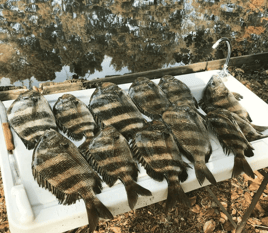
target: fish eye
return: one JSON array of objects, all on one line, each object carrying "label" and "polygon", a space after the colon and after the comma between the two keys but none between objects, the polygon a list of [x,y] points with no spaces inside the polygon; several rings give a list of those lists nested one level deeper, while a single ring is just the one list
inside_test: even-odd
[{"label": "fish eye", "polygon": [[120,138],[118,134],[117,136],[114,137],[115,140],[118,140]]}]

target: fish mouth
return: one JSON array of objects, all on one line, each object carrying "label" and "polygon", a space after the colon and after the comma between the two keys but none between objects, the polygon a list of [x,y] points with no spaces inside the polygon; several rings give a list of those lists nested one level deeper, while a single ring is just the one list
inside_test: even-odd
[{"label": "fish mouth", "polygon": [[159,84],[167,83],[173,81],[174,79],[174,77],[170,76],[165,76],[161,78]]},{"label": "fish mouth", "polygon": [[215,86],[214,80],[214,76],[212,76],[209,81],[208,80],[207,86]]},{"label": "fish mouth", "polygon": [[101,86],[102,91],[109,92],[113,92],[111,91],[116,92],[117,89],[117,85],[113,83],[109,82],[104,82]]},{"label": "fish mouth", "polygon": [[150,79],[149,79],[145,77],[139,77],[135,80],[136,82],[141,84],[150,82]]},{"label": "fish mouth", "polygon": [[102,87],[102,88],[106,89],[110,88],[114,86],[114,84],[109,82],[105,82],[101,85]]},{"label": "fish mouth", "polygon": [[65,94],[61,96],[60,99],[61,99],[65,100],[73,97],[73,96],[69,94]]}]

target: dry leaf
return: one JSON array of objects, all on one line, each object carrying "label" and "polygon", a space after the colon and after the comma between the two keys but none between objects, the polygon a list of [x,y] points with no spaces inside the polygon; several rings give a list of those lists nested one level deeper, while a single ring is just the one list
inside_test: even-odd
[{"label": "dry leaf", "polygon": [[203,229],[204,233],[212,233],[214,230],[216,226],[216,224],[214,220],[210,220],[208,221],[204,224]]},{"label": "dry leaf", "polygon": [[249,206],[251,202],[252,201],[252,197],[251,197],[250,193],[246,192],[244,194],[244,199]]},{"label": "dry leaf", "polygon": [[266,226],[268,226],[268,217],[265,217],[261,219],[262,223]]},{"label": "dry leaf", "polygon": [[265,211],[262,207],[259,201],[258,201],[255,207],[255,209],[256,209],[260,212],[258,213],[264,214],[265,212]]},{"label": "dry leaf", "polygon": [[242,220],[243,219],[239,216],[238,218],[237,216],[237,224],[239,224]]},{"label": "dry leaf", "polygon": [[230,231],[234,229],[233,225],[228,221],[226,221],[223,226],[224,230],[226,231]]},{"label": "dry leaf", "polygon": [[228,206],[226,202],[220,202],[224,208],[228,208],[226,207]]},{"label": "dry leaf", "polygon": [[268,231],[266,230],[260,230],[259,233],[268,233]]},{"label": "dry leaf", "polygon": [[110,227],[110,230],[115,233],[121,233],[121,228],[119,227]]},{"label": "dry leaf", "polygon": [[254,183],[251,183],[248,189],[251,191],[255,191],[258,190],[259,186],[259,185],[253,182]]},{"label": "dry leaf", "polygon": [[201,208],[200,207],[199,205],[196,205],[190,209],[192,212],[196,213],[200,213]]},{"label": "dry leaf", "polygon": [[222,218],[226,221],[228,218],[223,212],[220,212],[220,214],[221,218]]},{"label": "dry leaf", "polygon": [[206,210],[205,215],[207,217],[213,217],[215,214],[216,216],[215,211],[213,208],[210,208]]},{"label": "dry leaf", "polygon": [[248,221],[251,225],[261,225],[262,223],[259,219],[255,218],[249,218]]},{"label": "dry leaf", "polygon": [[236,209],[233,209],[231,213],[233,215],[235,215],[237,213]]},{"label": "dry leaf", "polygon": [[232,193],[231,196],[231,200],[235,200],[239,198],[239,195],[236,193]]},{"label": "dry leaf", "polygon": [[226,221],[225,219],[221,218],[219,220],[220,223],[224,224]]},{"label": "dry leaf", "polygon": [[259,178],[258,179],[262,181],[264,178],[262,174],[258,171],[256,171],[258,170],[254,171],[255,175]]},{"label": "dry leaf", "polygon": [[196,198],[198,197],[194,196],[189,198],[191,206],[194,206],[196,203]]},{"label": "dry leaf", "polygon": [[156,225],[152,227],[150,231],[153,232],[157,229],[156,228],[160,227],[157,225]]}]

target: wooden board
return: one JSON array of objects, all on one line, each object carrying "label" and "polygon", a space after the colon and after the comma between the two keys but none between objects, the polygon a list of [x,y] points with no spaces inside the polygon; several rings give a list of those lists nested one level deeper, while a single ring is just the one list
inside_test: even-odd
[{"label": "wooden board", "polygon": [[[162,69],[153,70],[142,72],[128,74],[117,76],[105,77],[105,82],[112,82],[116,84],[122,84],[128,82],[132,82],[138,77],[144,76],[148,78],[153,79],[160,78],[165,75],[180,75],[192,73],[205,71],[212,70],[222,69],[226,59],[220,59],[218,60],[196,63],[188,65]],[[248,69],[252,69],[254,70],[264,65],[264,64],[268,64],[268,53],[259,53],[261,54],[248,55],[230,58],[229,67],[233,66],[236,67],[240,67],[245,64]],[[98,82],[103,82],[103,79],[93,79],[95,80],[85,81],[83,85],[87,88],[95,87]]]},{"label": "wooden board", "polygon": [[[145,76],[146,77],[152,79],[160,78],[165,75],[180,75],[199,72],[213,70],[222,69],[226,59],[218,59],[220,60],[209,61],[174,67],[162,69],[152,70],[142,72],[132,73],[121,75],[107,76],[104,78],[100,78],[88,81],[80,79],[76,80],[68,80],[60,83],[48,82],[40,84],[39,89],[43,94],[49,94],[60,93],[69,91],[73,91],[86,89],[95,88],[98,83],[103,81],[108,82],[112,82],[116,84],[120,84],[133,82],[137,77]],[[254,70],[268,63],[268,52],[256,54],[234,57],[230,59],[229,66],[240,67],[246,64],[246,68],[249,69]],[[20,90],[11,90],[7,92],[0,91],[0,100],[5,100],[16,99],[19,94],[25,91],[25,90],[18,89]]]}]

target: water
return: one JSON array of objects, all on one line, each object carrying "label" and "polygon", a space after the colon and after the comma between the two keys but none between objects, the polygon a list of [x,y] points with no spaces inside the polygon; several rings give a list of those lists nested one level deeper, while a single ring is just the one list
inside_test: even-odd
[{"label": "water", "polygon": [[225,58],[227,54],[227,49],[225,43],[221,44],[215,51],[211,47],[220,37],[229,37],[233,46],[232,57],[268,51],[267,36],[268,18],[267,1],[262,0],[246,1],[186,0],[188,1],[168,0],[163,1],[155,0],[142,1],[138,0],[56,0],[50,1],[42,0],[6,1],[0,0],[0,85],[25,85],[29,87],[47,81],[61,82],[68,79],[79,78],[89,79],[98,78],[103,78],[108,75],[113,75],[157,69],[216,59]]}]

